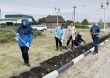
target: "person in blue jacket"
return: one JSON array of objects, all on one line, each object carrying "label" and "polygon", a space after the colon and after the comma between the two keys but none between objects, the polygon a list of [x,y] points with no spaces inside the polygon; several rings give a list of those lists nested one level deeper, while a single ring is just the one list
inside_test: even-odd
[{"label": "person in blue jacket", "polygon": [[96,25],[98,24],[95,22],[93,22],[93,25],[90,29],[90,34],[91,34],[94,45],[94,50],[93,54],[94,56],[97,52],[98,54],[98,43],[100,31],[100,27]]},{"label": "person in blue jacket", "polygon": [[57,26],[54,30],[55,39],[56,43],[56,50],[58,50],[59,48],[59,44],[60,46],[60,50],[62,51],[62,43],[64,38],[65,32],[65,28],[64,30],[65,24],[60,25],[62,26]]},{"label": "person in blue jacket", "polygon": [[[22,56],[24,61],[24,65],[28,66],[29,67],[32,65],[29,63],[29,56],[28,55],[29,48],[31,46],[31,42],[32,42],[32,35],[33,35],[33,30],[32,27],[30,27],[30,23],[29,20],[27,18],[22,19],[22,25],[18,28],[18,30],[16,31],[16,35],[18,37],[18,45],[20,48],[22,53]],[[21,39],[23,39],[21,40]],[[22,40],[24,40],[22,41]],[[23,42],[23,41],[25,41]],[[24,42],[26,42],[24,43]],[[21,38],[21,39],[20,38]],[[26,44],[25,44],[26,43]]]}]

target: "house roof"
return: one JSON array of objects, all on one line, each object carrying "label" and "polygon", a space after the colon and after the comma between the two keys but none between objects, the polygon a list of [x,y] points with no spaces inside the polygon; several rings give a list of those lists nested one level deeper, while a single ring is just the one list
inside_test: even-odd
[{"label": "house roof", "polygon": [[[46,17],[46,23],[56,23],[57,21],[57,16],[53,15],[55,16],[52,15],[50,15]],[[58,16],[58,22],[61,23],[65,23],[65,21],[62,16]]]},{"label": "house roof", "polygon": [[33,22],[35,22],[35,18],[34,20],[33,16],[20,14],[16,14],[14,15],[5,15],[5,18],[9,20],[12,19],[25,18],[32,18]]},{"label": "house roof", "polygon": [[14,14],[16,15],[5,15],[5,18],[34,18],[32,16],[28,15],[18,14]]}]

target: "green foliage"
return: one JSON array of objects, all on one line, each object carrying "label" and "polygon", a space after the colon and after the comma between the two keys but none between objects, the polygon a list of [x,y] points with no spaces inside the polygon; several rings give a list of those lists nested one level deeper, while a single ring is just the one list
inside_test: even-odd
[{"label": "green foliage", "polygon": [[46,21],[46,19],[44,18],[40,18],[38,21],[39,24],[47,22]]},{"label": "green foliage", "polygon": [[[14,30],[15,31],[19,28],[17,26],[13,27],[15,26],[11,27],[0,28],[0,43],[4,43],[12,41],[14,41],[15,37],[15,35],[13,31]],[[42,36],[42,32],[37,30],[38,29],[34,29],[33,32],[33,38],[40,36]]]},{"label": "green foliage", "polygon": [[88,29],[90,27],[86,26],[75,26],[76,29]]},{"label": "green foliage", "polygon": [[81,24],[78,20],[75,24],[77,25]]},{"label": "green foliage", "polygon": [[42,36],[42,32],[37,30],[38,29],[33,29],[33,37],[35,37]]},{"label": "green foliage", "polygon": [[14,37],[14,35],[12,31],[4,30],[5,29],[0,29],[0,43],[3,43],[13,41]]},{"label": "green foliage", "polygon": [[87,19],[85,19],[82,21],[82,25],[89,25],[89,23]]},{"label": "green foliage", "polygon": [[68,26],[71,20],[67,20],[66,23]]}]

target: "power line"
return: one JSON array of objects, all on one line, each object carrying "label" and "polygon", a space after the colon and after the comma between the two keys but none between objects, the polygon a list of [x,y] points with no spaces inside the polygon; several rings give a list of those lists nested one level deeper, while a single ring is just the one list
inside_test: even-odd
[{"label": "power line", "polygon": [[73,15],[74,17],[74,27],[75,25],[75,9],[78,7],[74,6],[73,9],[74,9],[73,12],[72,19],[73,21]]}]

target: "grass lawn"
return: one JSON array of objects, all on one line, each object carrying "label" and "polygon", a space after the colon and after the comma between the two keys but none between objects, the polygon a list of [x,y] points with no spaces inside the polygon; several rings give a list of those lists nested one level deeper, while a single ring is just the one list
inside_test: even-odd
[{"label": "grass lawn", "polygon": [[[17,44],[17,42],[9,42],[11,43],[0,44],[0,51],[1,49],[0,54],[0,78],[8,78],[13,75],[17,75],[22,72],[30,69],[30,68],[23,65],[23,58],[22,60],[21,52]],[[63,53],[64,52],[59,51],[55,51],[55,41],[54,36],[52,31],[47,31],[42,33],[45,35],[42,37],[38,37],[34,39],[33,40],[32,46],[30,48],[29,54],[30,58],[30,62],[32,65],[32,67],[37,66],[39,66],[40,62],[41,62],[45,60],[54,56],[56,56]],[[89,35],[89,30],[77,30],[78,33],[78,31],[81,32],[79,31],[83,32],[84,35],[83,36],[84,40],[88,43],[92,42],[92,40],[90,34]],[[32,51],[36,52],[35,53],[40,55],[41,59],[37,61],[35,60],[39,57],[35,55]],[[107,34],[109,33],[107,31],[105,34],[101,32],[101,37]],[[66,43],[66,35],[65,37],[65,41],[64,39],[63,45],[67,44]],[[65,52],[67,51],[65,50],[64,50]]]}]

